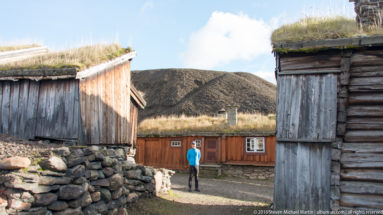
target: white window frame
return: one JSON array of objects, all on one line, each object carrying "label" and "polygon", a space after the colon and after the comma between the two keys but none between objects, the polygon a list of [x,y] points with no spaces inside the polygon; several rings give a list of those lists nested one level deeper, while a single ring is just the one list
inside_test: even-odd
[{"label": "white window frame", "polygon": [[195,139],[196,145],[197,148],[201,148],[202,144],[202,140],[200,139]]},{"label": "white window frame", "polygon": [[[266,145],[265,138],[263,137],[246,137],[245,148],[246,152],[249,153],[265,153],[266,149]],[[263,147],[263,149],[258,151],[257,146],[260,146],[260,143]],[[253,144],[253,147],[248,147],[248,144]],[[253,148],[252,150],[248,150],[248,148]]]},{"label": "white window frame", "polygon": [[181,147],[182,145],[182,141],[180,140],[172,140],[170,143],[171,147]]}]

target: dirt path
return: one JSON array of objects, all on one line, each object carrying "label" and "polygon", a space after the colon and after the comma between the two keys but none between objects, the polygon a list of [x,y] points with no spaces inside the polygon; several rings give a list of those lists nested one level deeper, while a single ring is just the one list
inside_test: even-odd
[{"label": "dirt path", "polygon": [[200,193],[196,192],[188,192],[187,182],[188,176],[184,174],[177,174],[172,177],[172,190],[169,194],[154,198],[141,200],[133,207],[129,209],[130,214],[151,214],[149,215],[165,214],[169,215],[176,214],[209,214],[213,215],[252,214],[255,209],[267,209],[272,201],[273,189],[273,182],[262,180],[250,180],[234,178],[224,178],[220,179],[210,178],[200,178]]}]

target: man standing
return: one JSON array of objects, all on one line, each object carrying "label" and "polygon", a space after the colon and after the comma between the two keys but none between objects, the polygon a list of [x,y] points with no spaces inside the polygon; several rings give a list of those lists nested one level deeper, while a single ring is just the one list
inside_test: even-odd
[{"label": "man standing", "polygon": [[191,148],[188,150],[187,155],[187,159],[189,163],[189,192],[193,191],[192,190],[192,180],[193,174],[195,177],[195,191],[200,192],[199,188],[198,187],[198,182],[199,166],[199,162],[201,155],[200,150],[196,148],[196,143],[194,140],[191,144]]}]

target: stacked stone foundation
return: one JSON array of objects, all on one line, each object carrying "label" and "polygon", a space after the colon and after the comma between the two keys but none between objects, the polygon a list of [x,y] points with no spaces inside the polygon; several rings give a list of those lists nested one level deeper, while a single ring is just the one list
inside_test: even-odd
[{"label": "stacked stone foundation", "polygon": [[175,172],[164,169],[156,169],[136,164],[133,158],[128,156],[130,152],[130,147],[89,146],[91,147],[63,147],[54,149],[45,156],[34,155],[30,157],[10,157],[2,159],[0,165],[1,170],[0,179],[0,214],[39,214],[43,215],[52,214],[62,215],[91,214],[127,214],[126,208],[141,197],[150,197],[170,189],[170,177]]}]

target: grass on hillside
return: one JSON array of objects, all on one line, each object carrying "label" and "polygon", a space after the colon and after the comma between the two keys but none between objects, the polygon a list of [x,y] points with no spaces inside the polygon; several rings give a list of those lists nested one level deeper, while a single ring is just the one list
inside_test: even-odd
[{"label": "grass on hillside", "polygon": [[86,46],[74,49],[65,50],[65,51],[49,53],[42,55],[26,59],[19,61],[2,64],[0,66],[0,70],[21,69],[43,69],[47,68],[52,69],[70,67],[76,67],[82,70],[87,68],[104,62],[120,56],[126,53],[132,51],[130,47],[126,49],[117,44],[99,44],[97,45]]},{"label": "grass on hillside", "polygon": [[354,19],[350,19],[340,16],[335,17],[307,17],[302,19],[295,23],[291,24],[284,25],[273,32],[271,37],[272,43],[289,42],[293,42],[306,41],[328,39],[348,38],[362,36],[371,36],[376,35],[383,34],[383,29],[380,27],[372,26],[363,30],[359,29],[357,23]]},{"label": "grass on hillside", "polygon": [[40,45],[34,44],[26,44],[24,45],[5,46],[0,46],[0,52],[12,51],[16,50],[25,49],[37,47],[41,46]]},{"label": "grass on hillside", "polygon": [[253,132],[275,132],[275,123],[276,125],[275,115],[250,114],[240,113],[238,115],[238,122],[237,126],[228,126],[225,118],[208,116],[204,115],[200,116],[187,116],[183,115],[179,116],[161,116],[161,117],[145,119],[139,124],[138,131],[141,134],[164,134],[169,133],[176,134],[180,134],[188,132],[222,132],[226,133],[239,132],[244,132],[248,131]]}]

